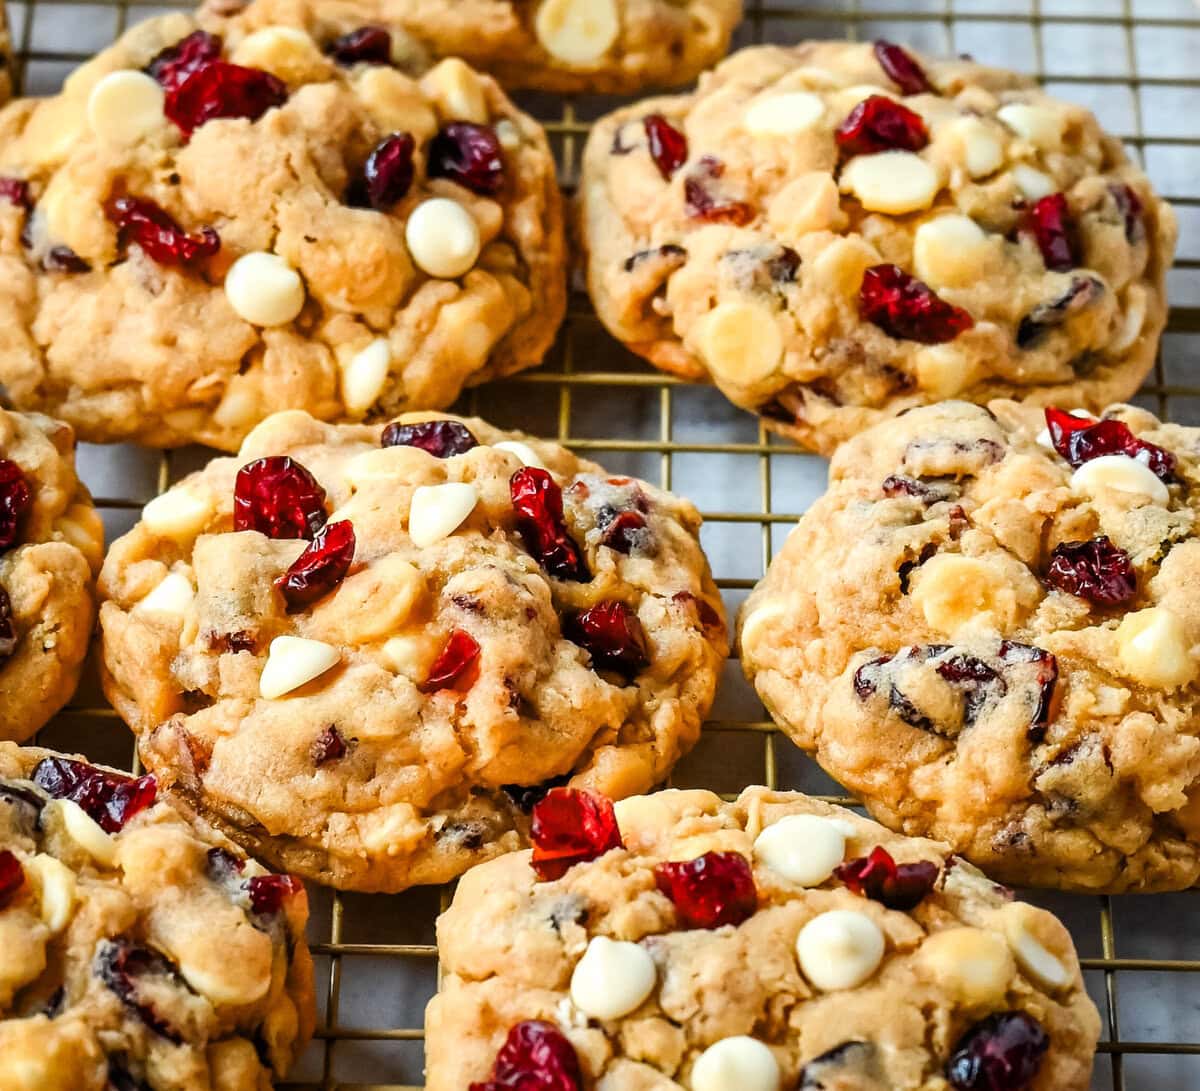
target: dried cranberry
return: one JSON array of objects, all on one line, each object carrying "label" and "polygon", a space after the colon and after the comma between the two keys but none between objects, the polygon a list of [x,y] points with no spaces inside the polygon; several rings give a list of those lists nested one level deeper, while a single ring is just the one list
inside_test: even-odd
[{"label": "dried cranberry", "polygon": [[1019,230],[1033,239],[1042,255],[1046,268],[1055,271],[1067,271],[1079,265],[1078,245],[1066,197],[1061,193],[1054,193],[1039,199],[1026,212]]},{"label": "dried cranberry", "polygon": [[1116,419],[1094,421],[1087,418],[1079,418],[1054,407],[1049,407],[1044,411],[1050,437],[1058,453],[1076,468],[1095,458],[1107,455],[1122,454],[1143,462],[1162,480],[1171,481],[1177,462],[1175,455],[1163,448],[1135,437],[1127,425]]},{"label": "dried cranberry", "polygon": [[631,680],[649,665],[649,652],[645,632],[635,612],[626,604],[617,600],[603,600],[578,614],[565,620],[563,626],[563,635],[589,652],[594,668],[613,671]]},{"label": "dried cranberry", "polygon": [[244,118],[255,121],[270,109],[284,104],[288,98],[286,85],[274,75],[265,71],[215,60],[193,71],[183,82],[167,92],[163,113],[187,136],[210,120],[225,118]]},{"label": "dried cranberry", "polygon": [[940,873],[940,867],[929,860],[897,865],[888,850],[878,845],[868,856],[848,861],[835,868],[834,875],[855,893],[879,902],[891,909],[905,911],[915,908],[932,890]]},{"label": "dried cranberry", "polygon": [[145,947],[138,946],[127,940],[103,940],[97,948],[94,965],[96,974],[127,1008],[135,1014],[151,1031],[176,1044],[182,1044],[184,1035],[166,1019],[159,1014],[151,1002],[142,995],[161,995],[164,983],[180,989],[186,988],[178,974],[176,967],[160,954]]},{"label": "dried cranberry", "polygon": [[475,193],[483,195],[495,195],[502,188],[504,181],[504,159],[499,141],[492,127],[459,121],[444,125],[430,143],[427,159],[427,172],[430,178],[446,178],[461,185]]},{"label": "dried cranberry", "polygon": [[1073,278],[1067,289],[1057,298],[1039,304],[1020,320],[1016,334],[1016,342],[1019,348],[1026,349],[1036,346],[1053,329],[1063,324],[1074,314],[1088,307],[1101,298],[1105,290],[1104,286],[1096,277],[1081,276]]},{"label": "dried cranberry", "polygon": [[271,456],[252,461],[240,469],[236,477],[234,507],[234,528],[238,531],[255,530],[273,539],[312,539],[326,522],[325,491],[305,467],[288,456]]},{"label": "dried cranberry", "polygon": [[167,265],[185,264],[215,255],[220,247],[220,240],[216,231],[210,227],[203,227],[197,235],[190,235],[166,212],[150,200],[126,196],[112,199],[105,206],[106,215],[119,228],[123,244],[136,243],[147,255],[160,264]]},{"label": "dried cranberry", "polygon": [[423,692],[431,693],[448,688],[454,687],[461,682],[466,683],[469,679],[469,673],[476,664],[481,650],[477,641],[465,630],[455,629],[451,633],[433,665],[425,682],[421,687]]},{"label": "dried cranberry", "polygon": [[953,483],[922,480],[904,475],[890,475],[881,483],[881,492],[885,497],[894,498],[901,496],[909,496],[930,504],[950,499],[956,492]]},{"label": "dried cranberry", "polygon": [[1133,188],[1124,184],[1117,184],[1109,187],[1109,191],[1124,221],[1126,240],[1132,244],[1141,240],[1145,234],[1145,226],[1142,219],[1143,205],[1141,198]]},{"label": "dried cranberry", "polygon": [[0,178],[0,199],[6,200],[12,204],[27,211],[32,208],[32,199],[28,182],[17,178],[4,176]]},{"label": "dried cranberry", "polygon": [[706,628],[724,629],[724,623],[719,613],[706,601],[688,591],[678,591],[672,597],[673,601],[680,603],[689,602],[694,606],[702,626]]},{"label": "dried cranberry", "polygon": [[963,715],[964,726],[972,726],[991,695],[1004,696],[1007,692],[1007,684],[996,671],[977,657],[965,654],[957,654],[938,663],[935,668],[939,676],[962,691],[964,700]]},{"label": "dried cranberry", "polygon": [[0,910],[7,909],[23,886],[25,881],[23,868],[18,858],[10,850],[0,850]]},{"label": "dried cranberry", "polygon": [[924,71],[915,59],[900,46],[885,40],[876,40],[873,45],[874,55],[887,76],[908,96],[933,91]]},{"label": "dried cranberry", "polygon": [[1137,593],[1136,573],[1127,553],[1119,548],[1106,536],[1100,536],[1089,541],[1062,542],[1052,552],[1046,581],[1061,591],[1084,598],[1097,605],[1116,606],[1131,600]]},{"label": "dried cranberry", "polygon": [[314,741],[310,752],[314,765],[319,767],[329,762],[339,760],[347,753],[347,745],[345,739],[335,725],[329,724]]},{"label": "dried cranberry", "polygon": [[27,480],[19,465],[12,460],[0,458],[0,553],[7,551],[16,545],[21,524],[32,505],[33,500],[32,493]]},{"label": "dried cranberry", "polygon": [[609,512],[607,518],[602,517],[597,521],[601,533],[601,544],[628,556],[645,536],[646,518],[640,513],[632,509],[620,512]]},{"label": "dried cranberry", "polygon": [[564,522],[561,490],[547,470],[525,466],[510,478],[510,492],[517,527],[527,549],[550,575],[560,579],[578,582],[589,582],[591,575],[582,552],[570,535]]},{"label": "dried cranberry", "polygon": [[583,1083],[579,1061],[574,1048],[557,1027],[545,1021],[524,1021],[512,1027],[496,1058],[491,1080],[469,1084],[469,1091],[582,1091]]},{"label": "dried cranberry", "polygon": [[391,63],[391,33],[382,26],[367,25],[336,38],[328,47],[327,52],[338,65],[349,66],[359,63],[380,65]]},{"label": "dried cranberry", "polygon": [[686,136],[672,125],[660,114],[652,114],[645,117],[643,123],[648,143],[649,153],[664,180],[669,180],[688,158],[688,142]]},{"label": "dried cranberry", "polygon": [[226,849],[215,847],[208,850],[206,861],[206,874],[212,880],[218,882],[228,881],[244,871],[245,861]]},{"label": "dried cranberry", "polygon": [[260,915],[273,915],[279,912],[287,899],[299,893],[302,889],[302,885],[294,876],[271,874],[251,877],[245,884],[253,913]]},{"label": "dried cranberry", "polygon": [[50,247],[42,259],[42,265],[48,272],[81,273],[90,271],[90,265],[70,248],[64,245],[55,245]]},{"label": "dried cranberry", "polygon": [[834,133],[839,147],[846,156],[864,155],[895,149],[917,152],[928,144],[929,138],[925,122],[920,116],[887,96],[873,95],[856,105]]},{"label": "dried cranberry", "polygon": [[859,305],[861,318],[876,325],[891,337],[929,344],[937,344],[951,341],[974,325],[974,320],[968,312],[943,300],[924,283],[891,264],[883,264],[866,269],[860,288]]},{"label": "dried cranberry", "polygon": [[432,420],[411,424],[391,423],[384,429],[381,442],[383,447],[388,447],[404,445],[417,447],[438,458],[446,458],[463,454],[478,446],[478,441],[462,422],[451,420]]},{"label": "dried cranberry", "polygon": [[999,646],[999,657],[1007,663],[1025,663],[1034,665],[1034,683],[1037,687],[1038,694],[1027,735],[1031,742],[1040,743],[1043,739],[1050,719],[1059,672],[1056,657],[1044,649],[1004,639]]},{"label": "dried cranberry", "polygon": [[1023,1011],[1008,1011],[990,1015],[973,1025],[959,1041],[946,1066],[946,1075],[950,1085],[958,1091],[1025,1091],[1036,1077],[1050,1044],[1049,1037],[1040,1023]]},{"label": "dried cranberry", "polygon": [[550,790],[533,808],[530,835],[533,846],[531,865],[541,880],[559,879],[575,864],[592,860],[613,849],[623,846],[612,803],[608,798],[592,790],[557,787]]},{"label": "dried cranberry", "polygon": [[117,833],[136,815],[154,804],[157,796],[157,782],[152,774],[136,779],[66,758],[50,757],[42,760],[35,768],[32,781],[54,798],[72,800],[108,833]]},{"label": "dried cranberry", "polygon": [[172,92],[185,82],[193,73],[219,59],[221,55],[223,43],[221,38],[198,29],[174,45],[163,50],[151,61],[146,70],[167,92]]},{"label": "dried cranberry", "polygon": [[414,179],[414,159],[415,141],[408,132],[395,132],[377,144],[368,157],[364,166],[362,177],[353,183],[347,196],[347,203],[359,207],[369,207],[385,213],[407,195]]},{"label": "dried cranberry", "polygon": [[684,181],[685,211],[689,217],[705,222],[725,222],[744,227],[756,217],[752,207],[744,202],[715,198],[706,183],[722,177],[725,171],[725,164],[715,157],[706,155],[702,157]]},{"label": "dried cranberry", "polygon": [[354,528],[348,519],[324,525],[293,564],[275,582],[285,600],[289,613],[311,604],[327,594],[343,580],[353,560],[356,544]]},{"label": "dried cranberry", "polygon": [[738,925],[753,915],[757,908],[757,893],[749,863],[744,856],[736,852],[708,852],[698,858],[683,862],[663,862],[654,867],[657,889],[674,903],[680,923],[686,928],[710,929],[728,925]]}]

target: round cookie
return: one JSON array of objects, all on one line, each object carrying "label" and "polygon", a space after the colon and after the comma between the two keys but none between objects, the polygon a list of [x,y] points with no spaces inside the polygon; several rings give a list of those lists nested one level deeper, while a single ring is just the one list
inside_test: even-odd
[{"label": "round cookie", "polygon": [[406,37],[328,20],[315,3],[257,5],[232,20],[169,14],[137,26],[69,77],[59,97],[12,102],[0,118],[0,316],[10,333],[0,350],[0,378],[18,407],[47,410],[67,420],[88,441],[134,440],[157,447],[199,442],[233,451],[253,426],[274,411],[300,407],[324,419],[358,419],[449,405],[465,387],[539,363],[565,311],[563,215],[552,156],[541,127],[514,108],[493,80],[449,59],[417,77],[404,73]]},{"label": "round cookie", "polygon": [[699,517],[693,505],[637,480],[612,476],[555,445],[500,431],[477,419],[416,417],[387,426],[331,426],[295,412],[274,416],[251,433],[237,458],[218,459],[145,507],[141,523],[111,547],[102,576],[102,652],[106,694],[138,735],[142,759],[161,780],[260,857],[323,883],[349,889],[390,891],[450,879],[475,862],[524,844],[529,808],[550,783],[573,782],[624,797],[661,782],[696,738],[728,647],[719,597],[698,541]]},{"label": "round cookie", "polygon": [[158,796],[153,777],[132,778],[42,749],[0,743],[0,1044],[6,1088],[18,1091],[197,1088],[261,1091],[287,1072],[312,1035],[315,1018],[313,967],[305,941],[307,900],[302,884],[288,876],[270,874],[205,825],[190,822]]},{"label": "round cookie", "polygon": [[585,152],[581,193],[589,288],[599,316],[616,337],[657,366],[685,378],[712,380],[735,404],[761,415],[768,426],[823,454],[886,414],[959,395],[980,404],[997,397],[1098,409],[1131,395],[1151,366],[1166,315],[1165,280],[1178,231],[1173,213],[1088,110],[1052,99],[1023,77],[963,60],[936,61],[888,44],[812,42],[793,47],[751,47],[723,62],[692,94],[648,100],[609,115],[594,126]]},{"label": "round cookie", "polygon": [[103,556],[104,530],[87,489],[76,476],[72,428],[40,414],[21,414],[0,409],[0,740],[24,741],[32,736],[70,699],[79,680],[95,616],[94,584]]},{"label": "round cookie", "polygon": [[808,510],[742,609],[740,635],[743,666],[759,695],[783,729],[890,827],[937,838],[1005,882],[1111,892],[1183,889],[1200,881],[1200,542],[1197,537],[1200,430],[1161,423],[1142,409],[1116,405],[1101,420],[995,401],[989,409],[955,402],[913,411],[850,440],[833,458],[828,492]]},{"label": "round cookie", "polygon": [[[614,813],[605,799],[548,798],[535,812],[535,849],[486,863],[466,875],[437,927],[443,982],[426,1015],[428,1091],[491,1091],[525,1084],[563,1091],[704,1091],[842,1088],[857,1091],[1085,1091],[1100,1027],[1066,929],[1049,913],[1019,902],[936,842],[899,837],[852,813],[794,793],[749,788],[731,804],[706,791],[672,791],[618,802]],[[551,869],[556,844],[571,841],[576,855]],[[602,826],[607,837],[586,836]]]}]

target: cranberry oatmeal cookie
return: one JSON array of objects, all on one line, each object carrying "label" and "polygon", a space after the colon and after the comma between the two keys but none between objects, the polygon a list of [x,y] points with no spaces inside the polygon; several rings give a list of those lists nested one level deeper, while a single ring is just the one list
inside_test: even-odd
[{"label": "cranberry oatmeal cookie", "polygon": [[615,336],[659,367],[684,377],[711,380],[737,405],[762,415],[768,426],[822,453],[887,414],[957,395],[982,403],[996,396],[1098,409],[1133,393],[1152,364],[1166,312],[1164,282],[1178,232],[1173,213],[1088,110],[1052,99],[1023,77],[963,60],[934,61],[894,46],[824,42],[743,50],[718,67],[693,94],[649,100],[618,111],[594,126],[584,157],[582,212],[590,291],[599,315]]},{"label": "cranberry oatmeal cookie", "polygon": [[832,459],[829,492],[809,509],[742,609],[740,639],[744,669],[771,713],[795,740],[893,829],[939,838],[1003,881],[1109,892],[1183,889],[1200,881],[1200,541],[1197,536],[1200,430],[1161,423],[1142,409],[1115,405],[1101,419],[995,401],[989,409],[953,402],[913,411],[849,441]]},{"label": "cranberry oatmeal cookie", "polygon": [[286,1073],[312,1034],[315,1019],[313,969],[305,939],[308,900],[298,880],[268,873],[207,827],[190,822],[158,796],[153,776],[136,779],[48,751],[0,743],[0,1085],[8,1091],[170,1091],[183,1088],[211,1088],[215,1091],[261,1091]]},{"label": "cranberry oatmeal cookie", "polygon": [[850,812],[797,794],[750,787],[732,804],[707,791],[671,791],[612,804],[596,794],[556,789],[534,808],[533,851],[510,854],[467,873],[437,930],[445,982],[427,1012],[428,1091],[492,1091],[521,1085],[556,1091],[791,1091],[1085,1091],[1099,1028],[1068,933],[1051,914],[1019,902],[936,842],[899,837]]},{"label": "cranberry oatmeal cookie", "polygon": [[251,434],[238,457],[217,460],[147,506],[140,524],[112,546],[101,578],[105,692],[138,735],[142,758],[164,783],[262,858],[321,882],[344,888],[391,891],[449,879],[477,861],[524,845],[529,809],[551,783],[573,782],[621,797],[650,789],[695,741],[728,648],[720,601],[698,541],[699,517],[691,504],[629,477],[612,477],[556,445],[498,431],[478,419],[408,417],[386,426],[329,426],[297,412],[274,416]]},{"label": "cranberry oatmeal cookie", "polygon": [[79,679],[95,616],[94,583],[103,555],[103,527],[86,488],[77,477],[74,462],[74,437],[70,427],[40,414],[21,414],[0,409],[0,740],[25,741],[71,698]]},{"label": "cranberry oatmeal cookie", "polygon": [[293,2],[256,5],[234,19],[197,22],[179,12],[141,24],[72,75],[57,98],[13,102],[0,117],[0,380],[19,407],[44,409],[66,418],[87,441],[133,440],[162,447],[197,441],[233,451],[253,426],[273,411],[300,407],[323,419],[376,417],[450,404],[465,386],[535,365],[551,342],[565,306],[563,219],[553,160],[541,127],[513,107],[493,80],[446,59],[417,79],[392,63],[408,39],[383,27],[345,26],[317,16],[320,6]]}]

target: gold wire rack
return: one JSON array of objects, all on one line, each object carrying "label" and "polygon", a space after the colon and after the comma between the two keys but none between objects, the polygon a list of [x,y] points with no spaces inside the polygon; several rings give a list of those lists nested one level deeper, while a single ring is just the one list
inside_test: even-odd
[{"label": "gold wire rack", "polygon": [[[797,41],[810,37],[890,38],[940,53],[964,53],[1033,73],[1054,92],[1089,105],[1130,147],[1179,211],[1183,238],[1171,285],[1174,306],[1157,367],[1138,400],[1161,415],[1200,425],[1200,367],[1191,360],[1200,339],[1200,81],[1193,72],[1200,36],[1200,7],[1192,0],[851,0],[846,3],[750,0],[736,44]],[[647,368],[606,337],[582,293],[576,290],[560,341],[542,369],[470,393],[463,407],[505,425],[540,433],[602,459],[611,470],[644,476],[693,498],[706,516],[704,539],[727,604],[734,611],[804,508],[822,489],[824,462],[777,440],[710,389],[683,384]],[[425,889],[394,897],[343,895],[314,889],[311,937],[318,967],[321,1016],[318,1037],[286,1087],[327,1091],[418,1091],[423,1073],[422,1009],[438,985],[433,922],[449,896],[448,889]],[[1197,1091],[1200,1087],[1200,937],[1190,934],[1200,902],[1193,893],[1140,899],[1032,894],[1031,898],[1060,914],[1075,935],[1089,988],[1105,1020],[1093,1091]],[[676,771],[673,783],[734,793],[749,782],[805,790],[836,802],[854,804],[779,734],[730,662],[716,707],[698,748]],[[150,0],[30,0],[9,5],[16,55],[15,78],[26,93],[51,93],[69,71],[131,23],[164,9]],[[132,525],[143,503],[207,457],[197,450],[161,454],[129,448],[83,448],[80,462],[113,538]],[[38,741],[114,763],[130,763],[129,737],[92,678]],[[565,190],[572,191],[589,122],[618,100],[517,96],[551,133]]]}]

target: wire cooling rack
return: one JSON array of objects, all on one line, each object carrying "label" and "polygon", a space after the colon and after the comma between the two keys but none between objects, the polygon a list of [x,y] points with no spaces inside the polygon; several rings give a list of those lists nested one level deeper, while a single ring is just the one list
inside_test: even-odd
[{"label": "wire cooling rack", "polygon": [[[821,37],[890,38],[937,53],[964,53],[1038,75],[1053,93],[1087,104],[1126,142],[1179,212],[1182,228],[1180,258],[1170,280],[1174,306],[1160,361],[1139,399],[1150,409],[1184,423],[1200,424],[1200,189],[1200,83],[1193,60],[1200,49],[1200,7],[1192,0],[886,0],[859,2],[751,0],[736,44]],[[823,489],[825,463],[776,439],[710,389],[682,384],[649,369],[608,339],[578,290],[562,335],[544,368],[470,394],[464,407],[505,425],[547,435],[603,461],[613,471],[640,475],[693,498],[705,514],[704,542],[732,614],[802,511]],[[315,889],[311,935],[319,973],[320,1030],[289,1088],[415,1091],[422,1083],[423,1007],[438,985],[433,923],[450,892],[427,888],[396,897],[338,895]],[[1073,931],[1104,1026],[1093,1091],[1197,1091],[1200,1087],[1200,934],[1193,934],[1200,900],[1196,895],[1102,898],[1032,894],[1031,899],[1057,912]],[[678,767],[673,783],[732,793],[753,782],[804,790],[847,804],[837,788],[775,730],[732,662],[700,746]],[[17,56],[16,75],[28,94],[52,93],[69,71],[131,23],[164,9],[140,1],[33,0],[9,5]],[[128,447],[81,449],[82,473],[98,498],[110,539],[130,528],[144,502],[207,458],[199,449],[161,455]],[[93,677],[38,741],[117,764],[130,762],[130,736],[103,701]],[[588,123],[619,100],[522,96],[522,104],[546,123],[558,155],[565,188],[573,188]]]}]

